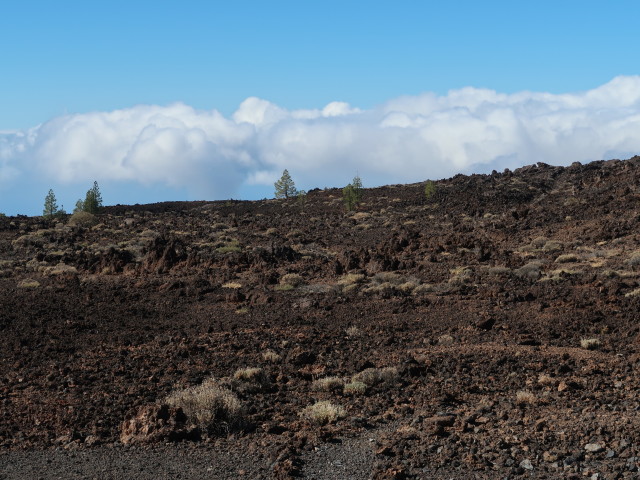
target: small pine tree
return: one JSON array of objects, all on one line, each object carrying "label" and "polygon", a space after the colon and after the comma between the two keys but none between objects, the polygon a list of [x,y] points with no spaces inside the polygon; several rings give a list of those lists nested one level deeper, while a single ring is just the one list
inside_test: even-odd
[{"label": "small pine tree", "polygon": [[56,217],[60,218],[61,219],[65,218],[67,214],[66,210],[64,209],[64,205],[62,205],[60,209],[56,212]]},{"label": "small pine tree", "polygon": [[435,195],[436,191],[436,186],[434,181],[428,180],[425,185],[424,192],[426,200],[430,199]]},{"label": "small pine tree", "polygon": [[50,189],[45,199],[44,205],[43,216],[51,218],[58,213],[58,208],[56,198],[54,193],[52,189]]},{"label": "small pine tree", "polygon": [[343,200],[345,204],[347,211],[353,211],[362,200],[363,188],[361,179],[357,174],[350,184],[343,188]]},{"label": "small pine tree", "polygon": [[297,193],[297,203],[301,209],[304,209],[307,199],[307,192],[304,190],[299,190]]},{"label": "small pine tree", "polygon": [[275,191],[275,198],[286,198],[293,197],[297,195],[297,191],[295,187],[295,184],[286,168],[283,172],[282,177],[278,181],[274,183]]},{"label": "small pine tree", "polygon": [[82,206],[81,210],[94,214],[98,213],[102,205],[102,199],[98,184],[95,180],[93,186],[89,191],[88,189],[84,202],[82,202]]}]

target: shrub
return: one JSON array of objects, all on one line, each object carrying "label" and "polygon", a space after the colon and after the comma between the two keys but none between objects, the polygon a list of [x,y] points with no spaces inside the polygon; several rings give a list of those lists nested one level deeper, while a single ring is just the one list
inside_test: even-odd
[{"label": "shrub", "polygon": [[563,246],[561,242],[549,240],[545,244],[541,249],[545,252],[554,252],[562,250]]},{"label": "shrub", "polygon": [[363,383],[369,387],[372,387],[379,384],[390,384],[397,381],[399,377],[398,370],[394,367],[386,367],[381,369],[373,368],[369,368],[362,371],[352,377],[352,382],[359,382]]},{"label": "shrub", "polygon": [[89,227],[97,224],[98,220],[96,216],[91,213],[84,211],[76,211],[70,218],[68,224],[72,226],[76,226]]},{"label": "shrub", "polygon": [[450,284],[458,285],[468,283],[472,280],[473,276],[473,271],[470,267],[462,266],[457,268],[450,270],[451,276],[449,279]]},{"label": "shrub", "polygon": [[335,422],[339,419],[346,417],[346,411],[342,406],[334,404],[328,401],[320,401],[315,404],[307,407],[302,411],[300,415],[310,421],[318,425],[324,425]]},{"label": "shrub", "polygon": [[536,403],[537,399],[534,393],[525,390],[521,390],[516,393],[516,403],[519,405],[532,405]]},{"label": "shrub", "polygon": [[412,293],[412,295],[417,296],[433,292],[437,290],[436,286],[432,284],[422,284],[415,287]]},{"label": "shrub", "polygon": [[356,326],[352,326],[346,329],[346,333],[348,337],[353,338],[358,337],[362,335],[362,331]]},{"label": "shrub", "polygon": [[215,378],[209,378],[199,385],[188,388],[171,393],[165,400],[168,405],[181,408],[190,419],[199,425],[214,430],[228,430],[241,426],[243,410],[242,405],[237,397],[230,391],[219,385]]},{"label": "shrub", "polygon": [[298,287],[305,284],[303,277],[298,274],[294,273],[286,274],[280,279],[280,285],[289,285],[294,288]]},{"label": "shrub", "polygon": [[640,252],[634,252],[626,262],[629,266],[634,267],[640,265]]},{"label": "shrub", "polygon": [[232,253],[238,253],[242,251],[242,249],[238,240],[228,240],[222,245],[216,248],[216,252],[221,254]]},{"label": "shrub", "polygon": [[362,274],[346,274],[339,279],[337,283],[341,286],[347,286],[364,282],[366,277]]},{"label": "shrub", "polygon": [[272,350],[266,350],[262,355],[263,360],[272,363],[276,363],[280,361],[281,360],[281,356],[279,354]]},{"label": "shrub", "polygon": [[234,379],[247,382],[263,383],[267,383],[268,381],[267,375],[265,373],[262,368],[256,367],[251,367],[237,370],[234,375]]},{"label": "shrub", "polygon": [[547,237],[542,236],[541,236],[534,238],[531,242],[531,246],[538,249],[542,248],[548,241]]},{"label": "shrub", "polygon": [[333,376],[331,377],[327,377],[314,381],[311,386],[311,389],[315,391],[323,391],[327,392],[339,390],[343,388],[344,384],[343,380],[338,377]]},{"label": "shrub", "polygon": [[444,334],[440,336],[439,335],[437,342],[440,345],[452,345],[455,341],[454,337],[448,334]]},{"label": "shrub", "polygon": [[555,385],[558,381],[556,379],[547,374],[540,374],[538,378],[538,382],[540,385],[551,386]]},{"label": "shrub", "polygon": [[365,393],[367,389],[367,385],[363,382],[353,381],[344,385],[343,392],[346,395],[361,395]]},{"label": "shrub", "polygon": [[581,339],[580,344],[583,349],[592,350],[598,349],[601,345],[601,341],[597,338],[585,338]]},{"label": "shrub", "polygon": [[578,257],[576,255],[572,254],[562,254],[564,255],[560,255],[555,259],[555,263],[567,263],[576,262],[578,261]]},{"label": "shrub", "polygon": [[428,180],[425,185],[424,191],[425,197],[426,200],[430,200],[436,193],[437,189],[435,182]]},{"label": "shrub", "polygon": [[18,288],[22,288],[29,289],[37,288],[40,286],[40,282],[36,280],[30,279],[24,279],[18,283]]},{"label": "shrub", "polygon": [[524,278],[530,280],[537,280],[541,274],[542,263],[538,261],[532,261],[520,268],[515,270],[514,272],[517,277]]}]

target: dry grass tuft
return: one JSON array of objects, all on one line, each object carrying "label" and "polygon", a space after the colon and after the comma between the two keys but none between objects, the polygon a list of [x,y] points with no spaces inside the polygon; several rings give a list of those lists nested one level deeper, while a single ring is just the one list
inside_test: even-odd
[{"label": "dry grass tuft", "polygon": [[630,257],[625,263],[632,267],[635,267],[640,265],[640,251],[637,251],[633,253]]},{"label": "dry grass tuft", "polygon": [[547,374],[540,374],[538,378],[538,382],[540,385],[547,386],[554,386],[557,382],[557,380],[553,377]]},{"label": "dry grass tuft", "polygon": [[351,338],[356,338],[362,336],[363,332],[356,326],[350,326],[346,331],[347,336]]},{"label": "dry grass tuft", "polygon": [[579,260],[577,255],[573,254],[562,254],[564,255],[560,255],[555,259],[555,263],[567,263],[576,262]]},{"label": "dry grass tuft", "polygon": [[516,403],[519,405],[532,405],[537,403],[537,399],[534,393],[525,390],[521,390],[516,393]]},{"label": "dry grass tuft", "polygon": [[433,292],[437,290],[436,286],[432,284],[422,284],[415,287],[412,293],[412,295],[417,296]]},{"label": "dry grass tuft", "polygon": [[263,360],[272,363],[276,363],[280,362],[282,357],[279,354],[272,350],[266,350],[262,355]]},{"label": "dry grass tuft", "polygon": [[368,387],[365,383],[357,381],[353,381],[344,385],[343,392],[346,395],[360,395],[365,394]]},{"label": "dry grass tuft", "polygon": [[31,289],[37,288],[40,287],[40,283],[36,280],[30,279],[24,279],[17,284],[18,288]]},{"label": "dry grass tuft", "polygon": [[290,286],[296,288],[305,284],[306,283],[301,275],[294,273],[286,274],[280,279],[280,285],[285,286]]},{"label": "dry grass tuft", "polygon": [[536,280],[540,277],[541,273],[542,262],[538,261],[532,261],[521,267],[515,270],[514,272],[517,277],[524,278],[531,280]]},{"label": "dry grass tuft", "polygon": [[562,243],[557,241],[550,240],[546,242],[542,248],[543,252],[555,252],[560,251],[564,248]]},{"label": "dry grass tuft", "polygon": [[381,369],[375,368],[369,368],[362,371],[352,377],[352,382],[357,382],[364,383],[368,388],[380,384],[392,384],[398,381],[399,377],[399,373],[395,367],[386,367]]},{"label": "dry grass tuft", "polygon": [[584,349],[590,350],[594,350],[598,349],[601,345],[601,341],[597,338],[583,338],[580,342],[580,346]]},{"label": "dry grass tuft", "polygon": [[245,382],[251,382],[263,384],[268,382],[267,376],[263,369],[258,367],[251,367],[247,368],[238,369],[234,374],[234,379]]},{"label": "dry grass tuft", "polygon": [[322,378],[317,380],[312,383],[311,388],[314,391],[322,391],[327,392],[338,391],[342,389],[344,385],[343,380],[338,377],[333,376]]},{"label": "dry grass tuft", "polygon": [[212,429],[228,430],[237,427],[242,423],[243,411],[242,405],[238,398],[230,391],[219,385],[215,378],[209,378],[201,384],[171,393],[165,400],[168,405],[181,408],[188,417],[197,424]]},{"label": "dry grass tuft", "polygon": [[363,283],[366,277],[362,274],[346,274],[339,279],[337,283],[342,286],[346,286]]},{"label": "dry grass tuft", "polygon": [[300,416],[318,425],[324,425],[335,422],[339,419],[346,417],[346,411],[342,406],[334,404],[328,401],[320,401],[315,404],[307,407],[302,411]]},{"label": "dry grass tuft", "polygon": [[639,288],[625,294],[625,296],[626,298],[635,297],[640,295],[640,288]]}]

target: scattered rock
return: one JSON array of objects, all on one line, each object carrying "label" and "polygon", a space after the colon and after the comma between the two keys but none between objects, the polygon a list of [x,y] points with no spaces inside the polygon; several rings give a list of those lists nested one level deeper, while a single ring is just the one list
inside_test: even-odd
[{"label": "scattered rock", "polygon": [[588,443],[590,444],[586,444],[584,448],[586,452],[593,453],[598,453],[604,450],[603,446],[597,443]]},{"label": "scattered rock", "polygon": [[162,441],[199,440],[200,436],[200,431],[196,426],[186,426],[187,418],[181,408],[174,408],[167,405],[152,405],[150,406],[142,407],[135,416],[124,421],[121,428],[120,440],[123,444],[138,443],[156,443]]}]

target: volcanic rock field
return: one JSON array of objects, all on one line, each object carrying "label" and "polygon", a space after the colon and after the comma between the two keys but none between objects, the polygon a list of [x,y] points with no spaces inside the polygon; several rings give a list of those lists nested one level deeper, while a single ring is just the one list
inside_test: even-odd
[{"label": "volcanic rock field", "polygon": [[102,213],[53,218],[0,217],[0,478],[174,478],[443,479],[562,478],[615,479],[640,477],[640,157],[559,167],[539,164],[499,173],[455,177],[435,182],[435,191],[425,196],[425,183],[368,188],[355,211],[346,211],[341,189],[311,190],[304,198],[249,201],[183,202],[104,207]]}]

